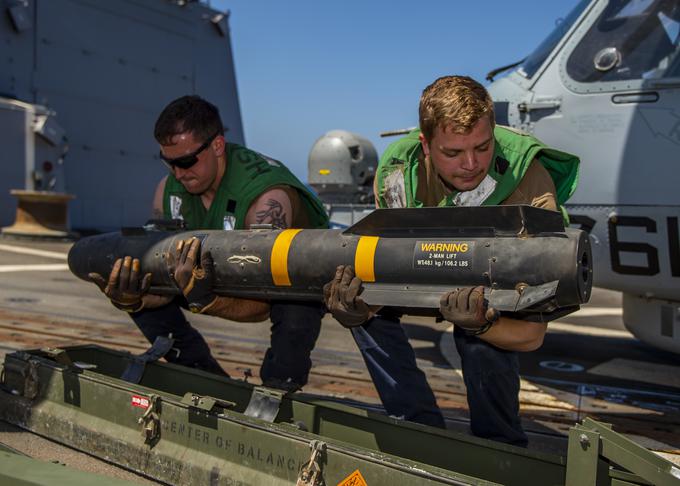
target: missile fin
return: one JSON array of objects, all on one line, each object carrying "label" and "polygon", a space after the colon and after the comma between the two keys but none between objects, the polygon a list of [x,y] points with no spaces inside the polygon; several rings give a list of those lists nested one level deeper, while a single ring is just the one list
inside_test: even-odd
[{"label": "missile fin", "polygon": [[449,286],[444,286],[408,285],[384,284],[374,284],[366,283],[360,297],[370,306],[383,306],[428,309],[439,309],[441,295],[452,290]]},{"label": "missile fin", "polygon": [[377,209],[343,232],[349,235],[395,237],[481,237],[529,235],[543,233],[558,233],[566,231],[561,213],[525,205],[508,205],[506,206],[406,208]]},{"label": "missile fin", "polygon": [[542,303],[556,296],[559,280],[555,280],[538,286],[530,286],[523,289],[515,310],[518,311],[526,309],[529,307]]},{"label": "missile fin", "polygon": [[485,291],[485,298],[487,299],[489,306],[501,311],[506,311],[515,312],[528,309],[528,308],[545,302],[555,297],[559,281],[555,280],[538,286],[525,286],[520,293],[514,289],[493,289]]}]

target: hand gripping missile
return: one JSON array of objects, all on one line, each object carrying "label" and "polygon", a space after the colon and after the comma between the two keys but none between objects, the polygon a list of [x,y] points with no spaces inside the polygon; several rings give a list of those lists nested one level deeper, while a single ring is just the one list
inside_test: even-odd
[{"label": "hand gripping missile", "polygon": [[490,305],[500,311],[549,312],[562,308],[575,307],[588,301],[592,285],[592,258],[587,233],[564,227],[560,213],[526,206],[492,206],[467,208],[379,209],[346,230],[320,229],[255,230],[168,232],[150,228],[129,230],[84,238],[72,247],[68,259],[70,270],[85,281],[90,272],[108,275],[116,259],[128,255],[141,259],[142,272],[152,272],[152,293],[163,294],[179,293],[167,268],[166,259],[178,240],[195,236],[202,240],[201,251],[211,251],[215,267],[215,292],[220,295],[259,299],[322,300],[322,286],[333,279],[337,265],[353,265],[357,274],[364,282],[362,297],[368,304],[407,308],[410,314],[431,314],[438,309],[441,295],[457,288],[482,285],[488,288],[485,295]]}]

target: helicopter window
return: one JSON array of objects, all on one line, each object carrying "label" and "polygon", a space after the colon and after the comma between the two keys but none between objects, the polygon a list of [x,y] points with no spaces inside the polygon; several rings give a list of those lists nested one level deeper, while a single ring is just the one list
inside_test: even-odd
[{"label": "helicopter window", "polygon": [[642,15],[647,8],[655,1],[653,0],[631,0],[624,5],[616,14],[613,18],[625,18],[640,15]]},{"label": "helicopter window", "polygon": [[592,0],[581,0],[565,18],[558,21],[555,28],[544,40],[523,62],[518,69],[518,72],[526,78],[531,78],[537,71],[562,38],[575,22],[591,1]]},{"label": "helicopter window", "polygon": [[619,81],[635,79],[653,79],[661,77],[677,76],[680,69],[680,3],[676,0],[611,0],[596,22],[586,34],[571,54],[567,62],[567,73],[576,81],[585,83]]}]

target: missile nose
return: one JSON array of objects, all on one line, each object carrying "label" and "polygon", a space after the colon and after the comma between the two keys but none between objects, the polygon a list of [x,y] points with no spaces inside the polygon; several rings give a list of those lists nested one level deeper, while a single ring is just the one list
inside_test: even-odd
[{"label": "missile nose", "polygon": [[73,274],[77,276],[76,268],[77,268],[76,264],[76,260],[77,248],[78,242],[76,242],[70,249],[67,256],[67,262],[69,269]]},{"label": "missile nose", "polygon": [[88,274],[92,272],[88,267],[87,249],[90,245],[91,237],[86,237],[76,242],[68,252],[67,261],[70,271],[76,276],[81,279],[89,281]]},{"label": "missile nose", "polygon": [[120,233],[116,232],[86,237],[81,239],[72,246],[67,257],[67,262],[70,270],[74,275],[83,280],[90,281],[89,274],[95,272],[107,278],[110,272],[116,242],[120,239]]}]

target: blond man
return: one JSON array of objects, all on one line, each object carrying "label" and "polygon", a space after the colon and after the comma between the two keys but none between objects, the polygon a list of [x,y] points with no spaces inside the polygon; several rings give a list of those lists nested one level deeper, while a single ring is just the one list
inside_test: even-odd
[{"label": "blond man", "polygon": [[[381,157],[375,181],[376,207],[383,208],[528,204],[565,213],[562,205],[575,190],[578,176],[578,157],[549,148],[533,137],[495,124],[493,102],[485,88],[469,77],[448,76],[437,80],[424,90],[420,101],[419,116],[420,128],[390,145]],[[456,346],[461,358],[470,414],[472,433],[478,436],[522,446],[528,443],[519,418],[519,366],[517,353],[535,350],[542,344],[548,321],[558,315],[541,315],[531,318],[518,313],[488,313],[482,287],[454,289],[441,297],[440,312],[443,318],[453,323]],[[444,427],[444,420],[423,372],[417,367],[414,353],[400,324],[399,315],[390,309],[369,309],[360,297],[361,283],[350,266],[338,268],[335,278],[326,288],[326,305],[337,320],[347,327],[362,326],[364,331],[353,333],[387,412],[417,422]]]}]

